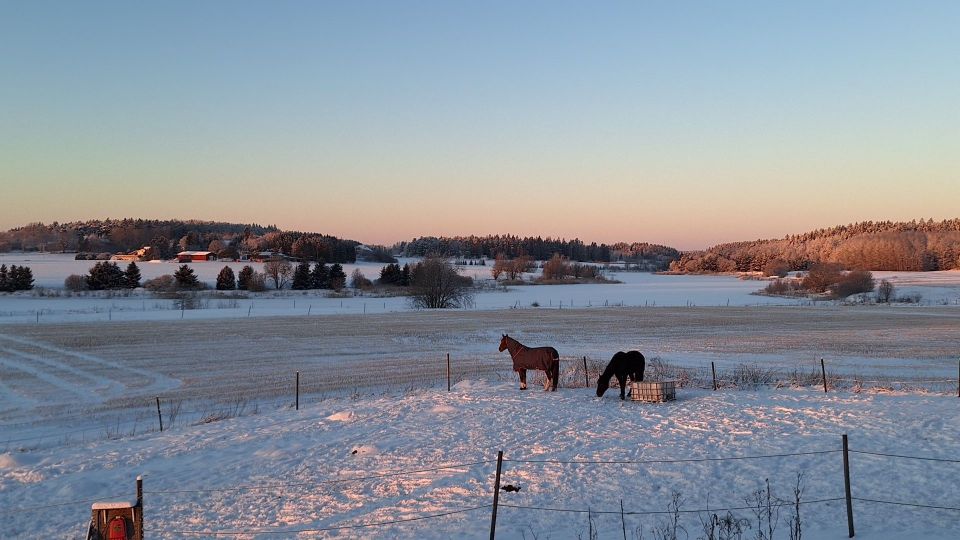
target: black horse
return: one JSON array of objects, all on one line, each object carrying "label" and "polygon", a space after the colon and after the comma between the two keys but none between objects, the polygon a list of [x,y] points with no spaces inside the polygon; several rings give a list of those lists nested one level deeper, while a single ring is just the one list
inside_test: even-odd
[{"label": "black horse", "polygon": [[626,379],[628,374],[633,382],[638,382],[643,380],[643,375],[645,367],[645,357],[638,351],[621,352],[614,354],[603,373],[599,378],[597,389],[597,396],[601,397],[609,387],[611,377],[616,376],[620,386],[620,399],[625,401],[626,383]]}]

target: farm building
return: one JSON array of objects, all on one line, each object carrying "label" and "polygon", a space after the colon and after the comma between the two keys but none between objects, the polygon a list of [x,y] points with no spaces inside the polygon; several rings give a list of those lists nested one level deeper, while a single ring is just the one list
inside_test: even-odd
[{"label": "farm building", "polygon": [[116,254],[111,257],[111,260],[118,261],[144,261],[152,258],[153,252],[153,247],[149,246],[143,246],[145,247],[132,252],[124,254]]},{"label": "farm building", "polygon": [[177,254],[177,261],[180,263],[196,262],[211,261],[217,260],[217,257],[215,253],[208,251],[184,251]]}]

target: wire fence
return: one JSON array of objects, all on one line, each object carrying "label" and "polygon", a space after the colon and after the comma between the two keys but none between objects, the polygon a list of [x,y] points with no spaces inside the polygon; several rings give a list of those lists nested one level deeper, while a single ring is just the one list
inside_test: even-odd
[{"label": "wire fence", "polygon": [[[894,468],[899,460],[923,461],[934,467],[927,472],[943,475],[948,467],[953,475],[959,472],[953,468],[960,460],[949,457],[916,455],[898,452],[850,449],[844,434],[842,447],[798,452],[713,456],[697,458],[617,460],[567,459],[540,459],[521,456],[504,458],[501,451],[498,458],[385,471],[375,474],[335,473],[331,478],[300,482],[268,482],[257,484],[224,485],[215,487],[199,486],[180,489],[143,489],[138,478],[138,507],[149,506],[148,519],[142,531],[150,537],[196,537],[277,536],[366,529],[381,530],[393,526],[431,522],[452,516],[473,514],[469,521],[451,524],[459,530],[485,531],[487,515],[483,510],[490,511],[490,534],[495,537],[498,509],[509,509],[512,516],[515,512],[556,513],[587,516],[593,527],[593,516],[645,517],[695,515],[703,517],[749,511],[762,519],[763,501],[745,505],[711,505],[695,508],[683,507],[675,500],[664,508],[625,508],[621,496],[619,508],[598,508],[556,504],[544,499],[540,505],[498,501],[502,476],[509,467],[546,464],[599,468],[625,464],[636,465],[687,464],[693,462],[741,462],[747,460],[777,460],[844,454],[844,479],[837,478],[833,484],[836,489],[846,486],[846,496],[827,493],[814,498],[797,495],[793,500],[767,499],[766,505],[774,504],[778,509],[846,502],[849,531],[853,537],[853,502],[911,508],[923,511],[960,512],[960,505],[910,500],[913,492],[905,489],[898,493],[852,493],[849,466],[850,455],[883,460],[886,471]],[[418,510],[407,504],[403,506],[377,505],[350,516],[332,513],[321,518],[311,517],[301,526],[281,525],[262,527],[223,524],[222,528],[210,527],[183,527],[184,522],[196,523],[203,520],[196,516],[183,519],[184,494],[220,493],[229,496],[235,493],[303,489],[313,492],[323,485],[351,483],[369,483],[401,477],[421,477],[435,473],[468,474],[494,484],[473,486],[474,500],[439,508],[434,504]],[[21,514],[40,514],[52,508],[77,507],[119,497],[89,498],[1,510],[0,515]],[[180,514],[170,514],[164,511],[164,498],[176,501]],[[201,498],[188,503],[201,515],[206,499]],[[656,497],[632,494],[631,500],[657,500]],[[783,468],[783,463],[779,460],[768,472]],[[269,504],[270,495],[263,495],[262,505]],[[580,491],[590,491],[590,485],[576,487]],[[493,502],[483,501],[493,492]],[[436,525],[424,525],[434,532]]]},{"label": "wire fence", "polygon": [[[379,392],[404,392],[422,389],[450,387],[466,379],[514,380],[517,376],[502,362],[491,362],[481,357],[460,358],[438,355],[432,358],[394,359],[373,358],[360,360],[349,367],[324,365],[307,367],[297,373],[258,375],[245,380],[231,380],[228,386],[187,386],[156,396],[129,396],[93,407],[73,407],[70,413],[39,415],[41,419],[1,424],[0,450],[51,447],[85,443],[93,440],[123,438],[166,429],[197,425],[238,417],[259,414],[262,410],[293,408],[343,396],[358,397]],[[926,391],[960,396],[960,368],[957,379],[924,377],[906,378],[843,376],[819,366],[789,369],[742,364],[720,369],[676,365],[654,358],[647,362],[645,380],[674,380],[678,387],[711,390],[754,390],[762,388],[821,388],[834,391]],[[607,364],[602,359],[583,357],[561,357],[560,388],[593,387]],[[544,383],[543,372],[532,372],[530,384],[535,386]],[[81,422],[88,427],[72,428]]]}]

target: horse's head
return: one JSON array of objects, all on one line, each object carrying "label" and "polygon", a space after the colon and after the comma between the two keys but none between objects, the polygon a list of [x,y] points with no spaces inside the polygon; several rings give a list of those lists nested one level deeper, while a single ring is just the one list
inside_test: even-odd
[{"label": "horse's head", "polygon": [[498,351],[501,352],[507,349],[507,340],[508,336],[505,334],[503,334],[500,342]]},{"label": "horse's head", "polygon": [[602,397],[605,392],[609,387],[610,378],[604,378],[602,375],[598,380],[597,390],[596,397]]}]

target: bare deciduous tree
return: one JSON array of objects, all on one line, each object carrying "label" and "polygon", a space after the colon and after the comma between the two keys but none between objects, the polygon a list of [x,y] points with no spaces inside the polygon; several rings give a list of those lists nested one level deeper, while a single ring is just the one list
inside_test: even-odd
[{"label": "bare deciduous tree", "polygon": [[473,283],[471,277],[461,276],[456,268],[445,258],[433,256],[429,256],[422,261],[416,264],[411,271],[411,283],[410,287],[412,303],[417,308],[455,308],[470,307],[473,303],[472,287]]},{"label": "bare deciduous tree", "polygon": [[268,279],[272,280],[276,289],[281,289],[285,286],[292,275],[293,271],[292,265],[288,261],[281,259],[276,260],[271,260],[264,263],[264,273]]}]

